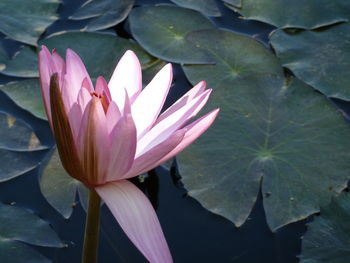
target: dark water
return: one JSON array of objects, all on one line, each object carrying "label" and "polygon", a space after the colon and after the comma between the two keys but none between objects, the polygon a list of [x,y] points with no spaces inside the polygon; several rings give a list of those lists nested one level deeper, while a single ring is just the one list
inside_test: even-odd
[{"label": "dark water", "polygon": [[[266,223],[261,196],[259,198],[248,220],[239,230],[229,221],[204,209],[197,201],[186,195],[186,191],[179,180],[179,176],[175,166],[169,171],[161,167],[150,172],[144,184],[140,186],[148,195],[155,207],[174,258],[175,262],[193,263],[200,262],[254,262],[285,263],[298,262],[297,256],[300,252],[301,246],[301,237],[306,229],[305,223],[311,218],[283,227],[273,234],[269,229]],[[38,183],[39,167],[38,168],[7,182],[0,184],[0,201],[4,203],[16,202],[17,206],[26,208],[31,210],[44,219],[50,222],[62,241],[69,246],[63,249],[41,248],[35,248],[57,263],[80,262],[85,217],[85,213],[79,203],[74,209],[74,213],[70,219],[66,220],[49,205],[41,194]],[[107,263],[126,262],[147,262],[127,238],[123,232],[116,223],[106,207],[102,208],[99,262]],[[268,25],[257,22],[239,20],[238,15],[220,5],[224,17],[212,19],[219,27],[252,36],[268,46],[268,35],[274,28]],[[25,121],[31,125],[43,143],[52,146],[54,142],[49,128],[46,122],[38,119],[18,107],[4,94],[0,91],[0,111],[5,111]],[[57,31],[82,28],[86,22],[68,21],[67,17],[72,14],[82,1],[70,1],[66,0],[60,8],[61,19],[49,28],[46,35]],[[190,87],[180,67],[175,64],[174,71],[174,86],[166,103],[167,107]],[[124,37],[129,37],[128,24],[125,22],[112,29]],[[2,39],[11,53],[18,49],[18,44],[12,41]],[[341,101],[335,101],[340,108],[349,112],[350,108],[349,104]],[[37,158],[39,163],[49,151],[43,151],[36,154],[33,158]],[[146,3],[171,3],[167,1],[135,1],[139,5]],[[0,84],[14,79],[0,75]]]}]

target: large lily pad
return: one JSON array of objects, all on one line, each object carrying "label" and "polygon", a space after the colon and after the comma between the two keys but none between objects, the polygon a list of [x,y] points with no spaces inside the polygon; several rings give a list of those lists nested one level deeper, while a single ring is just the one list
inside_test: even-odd
[{"label": "large lily pad", "polygon": [[23,209],[13,206],[11,206],[0,203],[0,253],[2,262],[13,263],[47,263],[51,261],[39,253],[32,247],[26,244],[38,246],[51,247],[63,247],[63,245],[56,234],[52,229],[49,224],[34,214]]},{"label": "large lily pad", "polygon": [[216,62],[214,65],[184,65],[183,69],[187,77],[193,85],[204,79],[210,88],[228,87],[235,84],[236,81],[245,76],[255,73],[261,73],[268,72],[282,75],[282,68],[277,58],[273,55],[271,51],[255,40],[251,38],[227,31],[219,30],[204,30],[193,32],[188,35],[188,39],[198,46],[208,51],[214,58]]},{"label": "large lily pad", "polygon": [[45,31],[48,26],[58,19],[56,11],[60,2],[59,0],[0,0],[0,32],[15,40],[36,46],[37,45],[37,41],[41,34]]},{"label": "large lily pad", "polygon": [[27,110],[37,117],[43,119],[47,119],[45,111],[43,105],[42,99],[39,82],[39,79],[31,79],[11,83],[1,86],[0,85],[0,89],[4,92],[19,106]]},{"label": "large lily pad", "polygon": [[275,76],[262,74],[248,77],[232,86],[215,90],[208,104],[208,108],[220,107],[221,111],[214,125],[196,142],[179,155],[179,164],[184,183],[190,194],[201,202],[204,207],[233,221],[239,227],[247,220],[261,188],[263,200],[268,225],[273,230],[292,222],[300,220],[318,211],[319,207],[329,202],[333,193],[337,193],[346,187],[350,174],[350,150],[350,128],[342,116],[325,97],[296,79],[284,79]]},{"label": "large lily pad", "polygon": [[90,31],[94,31],[103,29],[111,27],[119,23],[125,19],[130,11],[134,3],[134,0],[95,0],[93,1],[89,0],[84,2],[82,6],[69,18],[75,20],[87,19],[91,19],[83,30]]},{"label": "large lily pad", "polygon": [[329,205],[321,209],[321,216],[316,216],[313,222],[308,225],[308,230],[303,238],[302,247],[302,254],[300,258],[302,263],[346,263],[350,262],[350,224],[349,226],[350,218],[350,194],[344,193],[336,199],[335,197]]},{"label": "large lily pad", "polygon": [[41,144],[39,139],[30,127],[20,120],[15,118],[12,116],[2,112],[0,112],[0,157],[1,155],[0,164],[0,182],[6,181],[18,176],[35,168],[38,164],[37,158],[34,158],[33,153],[39,150],[47,149],[47,147]]},{"label": "large lily pad", "polygon": [[182,7],[188,8],[199,11],[205,15],[210,16],[216,17],[221,15],[221,13],[215,0],[170,0],[173,2]]},{"label": "large lily pad", "polygon": [[288,28],[295,28],[312,29],[339,22],[346,21],[350,18],[349,11],[350,13],[350,2],[346,0],[300,0],[296,1],[282,0],[269,1],[271,0],[242,0],[241,8],[233,8],[246,18],[260,21],[271,24],[277,27]]},{"label": "large lily pad", "polygon": [[[38,65],[37,54],[34,48],[28,46],[24,46],[17,52],[15,54],[11,59],[8,59],[2,63],[4,63],[3,67],[0,66],[0,73],[5,75],[17,77],[39,77],[38,70]],[[1,57],[0,60],[1,62]]]},{"label": "large lily pad", "polygon": [[131,31],[133,36],[142,47],[154,56],[162,59],[168,61],[179,63],[202,64],[213,63],[213,59],[204,51],[194,45],[186,39],[187,34],[194,30],[209,29],[214,27],[210,20],[209,20],[201,14],[193,10],[172,6],[149,6],[136,8],[131,12],[129,18]]},{"label": "large lily pad", "polygon": [[335,26],[324,31],[305,31],[293,34],[282,30],[278,30],[271,35],[271,43],[276,51],[277,55],[280,59],[283,65],[291,70],[297,77],[320,91],[328,96],[345,100],[350,100],[349,76],[350,68],[350,51],[349,47],[350,39],[350,24],[346,23]]},{"label": "large lily pad", "polygon": [[[63,57],[67,48],[70,48],[76,52],[82,59],[91,77],[96,78],[101,75],[108,79],[111,75],[117,63],[126,50],[130,49],[134,51],[140,60],[141,64],[148,64],[153,58],[149,55],[139,46],[137,44],[125,39],[109,34],[86,32],[62,32],[62,33],[54,35],[43,40],[41,43],[45,45],[50,49],[56,49]],[[93,48],[95,52],[91,52]]]},{"label": "large lily pad", "polygon": [[85,188],[80,182],[69,176],[62,166],[58,152],[56,148],[52,148],[54,149],[49,153],[47,160],[44,162],[40,179],[40,188],[43,195],[50,204],[53,207],[65,218],[69,218],[73,211],[73,207],[77,204],[75,203],[77,192],[79,192],[79,196],[82,201],[83,207],[86,207],[87,200],[87,196],[86,191],[82,188]]}]

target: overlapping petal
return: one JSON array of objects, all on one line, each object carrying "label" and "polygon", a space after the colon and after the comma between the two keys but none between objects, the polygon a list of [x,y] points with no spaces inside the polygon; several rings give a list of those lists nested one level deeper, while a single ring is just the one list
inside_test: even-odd
[{"label": "overlapping petal", "polygon": [[103,199],[127,235],[151,263],[165,263],[172,262],[171,255],[156,215],[149,201],[139,189],[125,179],[133,177],[154,168],[163,162],[173,157],[190,144],[209,128],[218,114],[217,109],[189,124],[188,123],[202,108],[210,97],[211,89],[206,90],[206,82],[200,82],[160,115],[172,82],[172,64],[167,64],[142,91],[141,66],[135,54],[131,51],[127,51],[120,60],[108,84],[103,77],[97,78],[95,89],[81,59],[71,50],[67,50],[65,62],[55,51],[51,53],[43,46],[39,56],[39,66],[41,86],[45,107],[50,124],[54,132],[63,165],[70,175],[81,181],[90,188],[94,188]]}]

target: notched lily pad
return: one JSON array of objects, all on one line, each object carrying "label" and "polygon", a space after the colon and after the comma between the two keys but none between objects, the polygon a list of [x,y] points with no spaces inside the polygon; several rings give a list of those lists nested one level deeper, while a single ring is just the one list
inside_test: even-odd
[{"label": "notched lily pad", "polygon": [[95,0],[93,1],[89,0],[85,2],[84,1],[83,5],[69,18],[74,20],[91,19],[83,30],[90,31],[95,31],[111,27],[118,24],[126,18],[132,7],[134,3],[134,0]]},{"label": "notched lily pad", "polygon": [[[296,1],[282,0],[269,1],[271,0],[241,0],[242,2],[241,6],[232,5],[233,9],[241,14],[248,19],[256,20],[271,24],[277,27],[288,28],[295,28],[312,29],[344,21],[348,21],[350,17],[350,2],[346,0],[300,0]],[[225,0],[226,3],[230,1]]]},{"label": "notched lily pad", "polygon": [[282,68],[277,58],[273,55],[271,51],[255,40],[251,38],[227,31],[214,29],[212,30],[204,30],[193,32],[187,35],[188,40],[204,49],[213,56],[216,63],[212,65],[184,65],[183,69],[187,77],[193,85],[204,79],[210,88],[231,87],[238,80],[248,75],[256,73],[274,73],[282,75]]},{"label": "notched lily pad", "polygon": [[46,120],[47,119],[43,104],[40,88],[39,79],[35,78],[37,79],[32,79],[15,82],[9,83],[5,85],[0,85],[0,89],[4,92],[19,106],[27,110],[35,116],[42,119]]},{"label": "notched lily pad", "polygon": [[[153,58],[149,55],[139,46],[135,43],[125,39],[109,34],[86,32],[62,32],[51,36],[43,40],[41,44],[45,45],[50,49],[56,49],[61,56],[64,56],[67,48],[70,48],[76,52],[82,59],[91,77],[96,78],[101,75],[108,79],[111,75],[117,63],[126,50],[133,50],[137,55],[140,60],[141,64],[148,64]],[[97,48],[96,52],[91,52],[91,47]],[[83,45],[81,43],[89,43]]]},{"label": "notched lily pad", "polygon": [[84,207],[86,207],[87,200],[87,196],[83,185],[72,177],[67,174],[62,165],[60,159],[57,149],[53,147],[53,149],[48,155],[47,159],[44,161],[41,173],[40,180],[40,188],[43,195],[53,208],[54,208],[65,218],[69,218],[73,212],[73,208],[76,204],[76,197],[78,189],[79,191],[79,196],[82,201]]},{"label": "notched lily pad", "polygon": [[59,0],[1,0],[0,3],[0,32],[15,40],[35,46],[37,45],[37,41],[41,34],[45,31],[48,26],[58,19],[56,11],[60,3]]},{"label": "notched lily pad", "polygon": [[35,158],[35,152],[46,149],[48,148],[41,144],[39,139],[30,127],[20,120],[12,116],[2,112],[0,112],[0,157],[1,155],[0,164],[0,182],[6,181],[25,173],[35,168],[38,164],[38,158]]},{"label": "notched lily pad", "polygon": [[302,253],[300,257],[302,263],[346,263],[350,261],[350,227],[349,223],[350,219],[350,195],[347,193],[343,193],[338,198],[334,198],[330,204],[321,209],[321,216],[315,216],[314,221],[308,224],[308,230],[302,240]]},{"label": "notched lily pad", "polygon": [[350,69],[350,24],[344,23],[330,28],[323,31],[304,31],[296,33],[288,33],[282,30],[278,30],[273,33],[270,40],[272,45],[276,51],[277,55],[284,66],[290,69],[297,77],[321,92],[330,97],[338,98],[344,100],[350,101],[349,75]]},{"label": "notched lily pad", "polygon": [[0,73],[5,75],[17,77],[39,77],[38,70],[38,63],[37,54],[34,48],[27,46],[23,46],[19,51],[15,53],[13,57],[3,62],[4,64],[2,68],[0,65]]},{"label": "notched lily pad", "polygon": [[26,244],[38,246],[51,247],[55,247],[59,248],[64,246],[57,235],[53,230],[48,223],[41,219],[36,215],[21,208],[0,203],[0,253],[2,262],[21,263],[25,262],[40,263],[47,263],[51,261],[39,253],[32,247]]},{"label": "notched lily pad", "polygon": [[205,17],[201,14],[193,10],[172,6],[149,6],[145,7],[140,7],[133,9],[129,16],[130,28],[133,36],[142,47],[154,56],[167,61],[178,63],[205,64],[214,63],[213,59],[204,51],[185,39],[187,34],[194,30],[209,29],[214,27],[210,20]]},{"label": "notched lily pad", "polygon": [[216,17],[221,16],[221,13],[215,0],[171,0],[171,1],[180,6],[186,8],[192,9],[200,12],[204,14],[204,15]]},{"label": "notched lily pad", "polygon": [[201,202],[204,207],[233,221],[239,227],[247,220],[261,188],[264,207],[269,227],[275,230],[289,223],[298,221],[318,211],[320,206],[327,204],[334,193],[338,193],[345,188],[350,177],[350,150],[350,127],[343,117],[324,96],[296,79],[288,79],[263,74],[248,77],[238,82],[237,85],[215,90],[206,108],[220,107],[221,111],[214,125],[197,141],[178,156],[178,162],[183,181],[190,194]]}]

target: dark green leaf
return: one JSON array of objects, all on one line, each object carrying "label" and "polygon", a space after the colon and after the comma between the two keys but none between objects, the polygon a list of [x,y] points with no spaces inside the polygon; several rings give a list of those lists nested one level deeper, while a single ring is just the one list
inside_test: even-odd
[{"label": "dark green leaf", "polygon": [[343,193],[338,198],[334,198],[329,205],[321,209],[321,216],[316,216],[313,222],[308,225],[308,230],[303,238],[302,247],[302,254],[300,257],[302,263],[346,263],[350,262],[350,195],[347,193]]},{"label": "dark green leaf", "polygon": [[41,34],[45,31],[48,26],[58,19],[56,11],[60,2],[59,0],[0,0],[0,32],[15,40],[36,46],[37,45],[37,41]]},{"label": "dark green leaf", "polygon": [[[1,73],[5,75],[17,77],[37,77],[39,76],[38,71],[38,65],[37,54],[33,48],[28,46],[24,46],[17,52],[15,54],[12,58],[7,60],[8,61],[4,61],[4,67],[0,68],[0,73]],[[1,62],[1,57],[0,60]]]},{"label": "dark green leaf", "polygon": [[[73,177],[69,176],[62,166],[58,152],[55,147],[50,153],[47,160],[45,162],[43,170],[40,179],[40,188],[43,195],[46,199],[63,217],[68,218],[70,217],[73,211],[73,207],[77,204],[75,203],[77,191],[80,187],[84,188],[79,181],[75,180]],[[87,198],[88,197],[80,194],[80,198]],[[87,201],[83,199],[82,202],[86,203]],[[85,190],[81,190],[82,192]]]},{"label": "dark green leaf", "polygon": [[300,0],[296,1],[284,0],[277,0],[273,1],[269,0],[242,0],[242,4],[240,8],[233,8],[238,12],[248,19],[256,20],[271,24],[277,27],[288,28],[295,28],[312,29],[332,24],[343,21],[347,21],[350,17],[350,2],[347,0]]},{"label": "dark green leaf", "polygon": [[35,116],[42,119],[47,119],[43,104],[42,99],[39,82],[39,79],[28,79],[30,80],[25,80],[17,82],[10,83],[3,86],[0,86],[0,90],[6,93],[16,104],[32,113]]},{"label": "dark green leaf", "polygon": [[45,45],[50,49],[56,49],[60,55],[64,57],[65,52],[67,48],[70,48],[76,52],[82,59],[91,77],[96,78],[102,75],[108,80],[112,73],[117,63],[126,50],[130,49],[134,51],[140,60],[141,64],[147,64],[153,59],[141,48],[137,44],[122,38],[109,34],[86,32],[63,32],[43,40],[41,43]]},{"label": "dark green leaf", "polygon": [[221,13],[215,0],[170,0],[173,2],[182,7],[193,9],[200,12],[204,14],[204,15],[218,17],[216,16],[221,16]]},{"label": "dark green leaf", "polygon": [[62,247],[63,245],[56,234],[49,225],[49,224],[32,213],[17,207],[6,205],[0,203],[0,253],[2,262],[11,263],[47,263],[51,261],[40,254],[34,249],[25,243],[38,246],[53,247]]},{"label": "dark green leaf", "polygon": [[345,100],[350,100],[349,78],[350,66],[350,24],[346,23],[335,26],[324,31],[305,31],[293,34],[288,34],[282,30],[278,30],[271,35],[271,43],[276,51],[277,55],[284,66],[290,69],[297,77],[320,91],[328,96]]},{"label": "dark green leaf", "polygon": [[129,20],[132,34],[139,44],[154,56],[164,60],[179,63],[203,64],[212,63],[212,58],[202,50],[186,40],[187,34],[195,30],[214,28],[213,23],[201,14],[193,10],[172,6],[150,6],[148,7],[140,7],[135,9],[130,13]]},{"label": "dark green leaf", "polygon": [[337,193],[344,189],[350,176],[350,150],[350,128],[342,116],[325,97],[296,79],[287,80],[269,75],[254,75],[242,80],[235,85],[215,90],[207,108],[219,107],[221,110],[215,124],[196,142],[179,155],[179,164],[184,183],[190,194],[201,202],[204,207],[231,220],[239,227],[245,222],[256,200],[261,185],[264,206],[268,224],[272,230],[302,219],[318,211],[320,206],[329,202],[333,192]]},{"label": "dark green leaf", "polygon": [[91,19],[84,30],[89,31],[94,31],[103,29],[111,27],[119,23],[125,19],[130,11],[134,3],[134,0],[93,0],[95,1],[87,0],[69,19],[79,20],[84,19]]},{"label": "dark green leaf", "polygon": [[270,73],[282,74],[282,69],[276,57],[265,47],[254,39],[231,32],[220,30],[203,30],[188,34],[188,39],[198,46],[205,49],[212,55],[216,62],[214,65],[188,65],[182,66],[187,77],[193,85],[204,79],[210,88],[228,87],[234,85],[236,81],[245,76],[255,73],[271,72]]},{"label": "dark green leaf", "polygon": [[35,151],[46,149],[47,147],[42,145],[32,129],[23,122],[7,114],[0,112],[0,157],[1,155],[0,164],[0,182],[6,181],[25,173],[35,168],[38,164],[38,159],[33,157]]}]

